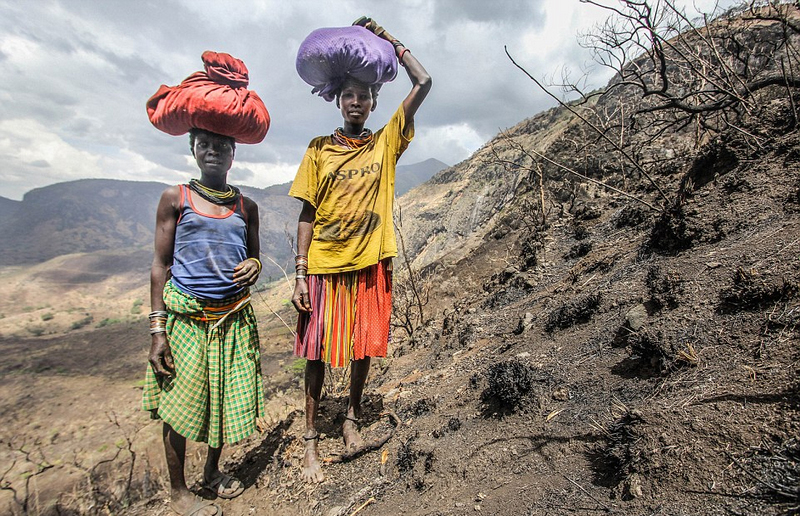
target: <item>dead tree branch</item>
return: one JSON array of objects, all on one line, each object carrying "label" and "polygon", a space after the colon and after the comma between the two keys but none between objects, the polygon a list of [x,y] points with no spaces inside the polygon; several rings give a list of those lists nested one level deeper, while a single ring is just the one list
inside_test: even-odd
[{"label": "dead tree branch", "polygon": [[[629,152],[623,148],[604,131],[573,107],[553,94],[524,68],[515,61],[508,51],[507,47],[503,47],[507,56],[515,66],[519,69],[530,79],[544,92],[559,103],[563,107],[573,114],[586,124],[630,162],[654,187],[659,193],[663,199],[665,205],[669,204],[669,200],[664,192],[654,179],[650,175],[641,165],[638,161],[631,156]],[[573,174],[580,175],[577,172],[571,171]]]}]

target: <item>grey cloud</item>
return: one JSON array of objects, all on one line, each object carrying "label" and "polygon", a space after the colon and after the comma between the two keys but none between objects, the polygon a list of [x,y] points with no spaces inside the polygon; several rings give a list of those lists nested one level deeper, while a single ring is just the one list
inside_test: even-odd
[{"label": "grey cloud", "polygon": [[467,20],[484,23],[501,22],[514,25],[524,23],[529,25],[532,21],[537,25],[541,26],[543,21],[541,0],[505,0],[501,2],[494,2],[482,0],[438,0],[434,3],[437,26],[444,26],[454,20]]},{"label": "grey cloud", "polygon": [[[41,45],[33,60],[21,63],[19,68],[0,56],[0,98],[14,100],[0,102],[0,119],[32,118],[78,149],[93,154],[132,152],[155,164],[154,178],[181,180],[193,167],[187,163],[188,137],[172,137],[159,132],[148,122],[144,105],[160,84],[174,85],[202,67],[200,56],[205,49],[227,52],[243,60],[250,70],[250,87],[262,97],[273,119],[270,130],[263,144],[238,146],[236,159],[239,163],[298,164],[311,137],[330,132],[342,122],[337,108],[310,93],[311,88],[300,80],[294,68],[294,57],[301,40],[316,27],[348,25],[361,14],[369,14],[407,44],[435,78],[433,91],[417,116],[417,126],[432,128],[466,124],[485,139],[550,105],[505,57],[502,44],[521,49],[524,33],[545,23],[541,0],[492,2],[469,0],[439,0],[413,3],[375,2],[366,11],[363,3],[347,0],[334,4],[299,0],[281,4],[280,14],[259,10],[243,1],[225,4],[170,0],[132,2],[125,0],[44,0],[40,2],[6,3],[7,16],[0,17],[0,38],[9,34]],[[402,69],[395,82],[382,88],[378,109],[369,120],[373,130],[386,122],[407,93],[411,85]],[[413,144],[403,162],[433,157],[454,162],[464,158],[444,146]],[[478,21],[480,33],[465,35],[474,42],[474,54],[445,46],[464,39],[463,26]],[[448,156],[424,156],[416,153],[425,150],[447,152]],[[552,63],[525,63],[537,72]],[[264,180],[251,170],[246,170],[249,180]],[[577,48],[572,39],[563,46],[567,49]],[[59,178],[42,175],[41,181],[55,181]],[[571,59],[570,50],[562,50],[562,57]],[[42,171],[29,165],[26,174]],[[108,170],[109,177],[123,172]]]}]

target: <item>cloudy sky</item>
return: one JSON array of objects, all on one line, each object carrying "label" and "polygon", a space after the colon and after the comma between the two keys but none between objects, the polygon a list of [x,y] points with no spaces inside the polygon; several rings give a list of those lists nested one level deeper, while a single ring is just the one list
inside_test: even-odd
[{"label": "cloudy sky", "polygon": [[[418,0],[368,2],[291,0],[0,0],[0,196],[18,200],[29,190],[54,183],[84,178],[153,180],[171,183],[186,181],[196,169],[190,158],[187,137],[173,137],[157,131],[146,118],[145,103],[161,84],[174,85],[202,67],[201,54],[206,50],[230,53],[244,61],[250,72],[250,87],[262,97],[272,117],[272,126],[263,144],[239,146],[230,179],[232,183],[263,187],[292,180],[308,141],[342,123],[336,107],[313,95],[295,71],[295,56],[300,43],[313,29],[348,25],[362,14],[371,16],[409,47],[435,80],[432,92],[416,116],[417,138],[403,158],[404,165],[435,158],[451,165],[465,159],[494,134],[552,105],[552,101],[511,64],[504,53],[503,46],[535,76],[546,79],[566,66],[576,76],[588,71],[589,86],[599,87],[610,78],[602,68],[587,68],[591,58],[578,44],[575,37],[606,17],[604,11],[576,0]],[[411,86],[401,68],[395,81],[382,89],[378,108],[367,125],[376,128],[385,123]],[[684,1],[690,12],[713,9],[713,0]]]}]

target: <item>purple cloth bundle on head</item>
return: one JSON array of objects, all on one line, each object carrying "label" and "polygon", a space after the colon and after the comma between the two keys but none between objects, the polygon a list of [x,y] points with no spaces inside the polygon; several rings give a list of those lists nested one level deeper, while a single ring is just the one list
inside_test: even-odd
[{"label": "purple cloth bundle on head", "polygon": [[327,101],[333,101],[336,93],[348,75],[368,85],[380,85],[393,80],[397,73],[397,61],[392,44],[360,26],[337,28],[323,28],[313,31],[301,44],[298,50],[296,61],[296,68],[301,78],[313,87],[312,93],[316,93]]}]

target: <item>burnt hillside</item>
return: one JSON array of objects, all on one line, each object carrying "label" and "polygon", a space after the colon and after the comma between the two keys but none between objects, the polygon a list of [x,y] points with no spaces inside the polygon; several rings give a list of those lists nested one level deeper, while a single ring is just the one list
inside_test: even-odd
[{"label": "burnt hillside", "polygon": [[[242,479],[248,488],[240,498],[222,502],[226,514],[358,516],[393,514],[422,515],[792,515],[800,511],[800,333],[800,133],[798,126],[799,84],[781,63],[797,66],[797,8],[784,5],[783,10],[741,10],[718,17],[714,24],[658,41],[669,66],[661,71],[657,52],[629,60],[607,88],[526,120],[491,140],[468,160],[443,171],[401,199],[402,217],[398,222],[415,283],[400,259],[395,274],[395,321],[389,358],[373,361],[361,426],[367,440],[394,432],[383,447],[341,464],[341,427],[347,403],[347,374],[329,375],[318,424],[326,481],[315,486],[299,480],[303,429],[301,376],[292,385],[267,376],[268,390],[280,404],[294,392],[297,402],[225,459],[224,469]],[[167,514],[165,487],[154,495],[147,480],[138,479],[130,489],[132,504],[114,506],[127,515]],[[726,87],[709,87],[712,68],[726,75],[744,74]],[[665,77],[680,89],[644,94]],[[768,82],[776,70],[784,70],[783,84]],[[407,294],[414,289],[422,295],[419,303]],[[686,59],[691,48],[699,49],[697,59]]]},{"label": "burnt hillside", "polygon": [[[311,489],[297,482],[295,437],[301,435],[300,417],[266,441],[284,461],[260,474],[259,483],[271,485],[278,501],[263,506],[280,514],[349,514],[367,502],[360,514],[690,514],[788,514],[799,504],[798,319],[800,312],[800,138],[795,107],[800,98],[792,88],[773,86],[751,91],[744,102],[688,119],[682,111],[646,111],[657,102],[616,78],[603,94],[537,115],[493,139],[470,159],[436,175],[423,189],[403,198],[402,234],[427,297],[426,320],[409,339],[396,338],[393,356],[372,373],[367,433],[378,435],[388,426],[382,411],[392,409],[404,422],[384,450],[384,465],[379,452],[326,468],[327,482]],[[755,47],[781,32],[766,21],[739,14],[716,21],[737,34],[752,34]],[[331,392],[324,409],[328,439],[321,441],[323,455],[340,452],[338,428],[347,399]],[[621,148],[600,137],[588,122],[614,135]],[[398,320],[416,307],[399,299]],[[308,506],[298,509],[286,499],[298,499]],[[752,22],[769,30],[750,31]],[[404,287],[401,269],[395,289]]]}]

